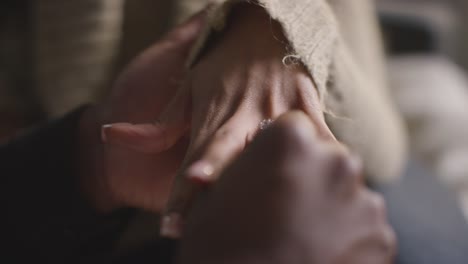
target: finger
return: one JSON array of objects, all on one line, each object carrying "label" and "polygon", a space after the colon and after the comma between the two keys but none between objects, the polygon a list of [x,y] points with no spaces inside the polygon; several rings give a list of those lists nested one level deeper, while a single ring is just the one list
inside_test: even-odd
[{"label": "finger", "polygon": [[[161,225],[161,235],[166,237],[175,238],[179,238],[182,232],[183,220],[189,211],[194,200],[203,187],[216,180],[218,176],[225,166],[245,148],[246,140],[248,136],[249,127],[253,127],[256,125],[248,125],[245,118],[234,118],[229,121],[212,136],[207,144],[193,143],[191,149],[199,149],[193,146],[203,146],[201,151],[189,154],[184,163],[188,166],[182,166],[179,175],[176,179],[166,208],[166,212]],[[203,139],[197,139],[193,142],[199,142],[204,141]],[[236,121],[242,119],[243,123]]]},{"label": "finger", "polygon": [[107,144],[113,144],[123,146],[138,152],[155,154],[167,150],[176,144],[188,129],[189,125],[187,110],[189,107],[189,99],[187,89],[181,89],[163,112],[159,120],[152,123],[144,124],[139,124],[119,123],[104,125],[101,129],[101,137],[103,142]]},{"label": "finger", "polygon": [[217,131],[211,140],[201,152],[197,154],[196,162],[193,163],[185,170],[184,175],[187,179],[196,183],[204,184],[208,184],[213,182],[217,179],[219,174],[245,147],[248,136],[247,128],[243,129],[233,129],[233,127],[242,125],[233,123],[235,124],[228,124]]},{"label": "finger", "polygon": [[266,132],[270,134],[269,142],[273,141],[278,145],[284,145],[281,149],[283,155],[279,155],[283,160],[292,158],[299,159],[306,157],[311,153],[315,156],[319,155],[323,159],[322,163],[328,164],[329,173],[330,177],[318,177],[328,183],[331,189],[343,195],[343,197],[348,197],[363,183],[362,172],[362,163],[359,158],[351,154],[348,148],[339,142],[326,140],[319,132],[316,125],[309,116],[300,111],[294,111],[283,115],[274,123],[273,128]]},{"label": "finger", "polygon": [[103,125],[101,134],[102,139],[106,144],[117,145],[131,149],[138,152],[154,154],[166,151],[179,141],[179,131],[184,131],[186,127],[178,125],[165,125],[157,123],[149,124],[140,124],[116,123],[116,124]]},{"label": "finger", "polygon": [[317,89],[313,83],[309,75],[301,75],[301,77],[299,80],[297,93],[298,101],[293,107],[301,110],[308,115],[317,128],[318,133],[321,138],[327,140],[332,141],[336,141],[335,137],[326,123],[324,113],[324,107],[320,99]]},{"label": "finger", "polygon": [[344,148],[333,146],[328,146],[328,149],[334,151],[334,153],[331,153],[328,161],[330,166],[331,172],[330,176],[326,180],[331,191],[337,194],[344,199],[348,199],[354,195],[364,184],[364,180],[362,170],[362,162],[359,157],[352,155],[346,150]]},{"label": "finger", "polygon": [[321,138],[325,140],[330,141],[338,142],[337,138],[335,136],[327,124],[323,116],[323,113],[318,114],[320,115],[311,115],[311,118],[317,126],[318,131]]},{"label": "finger", "polygon": [[[247,123],[244,117],[241,122],[235,122],[231,125],[227,125],[219,130],[214,137],[214,140],[207,146],[203,152],[197,154],[199,161],[193,164],[187,171],[187,175],[193,182],[189,181],[187,177],[177,177],[166,210],[161,227],[161,235],[165,237],[175,238],[179,238],[182,232],[183,222],[194,198],[204,185],[193,184],[194,177],[200,183],[209,183],[213,181],[218,177],[219,173],[238,153],[244,149],[249,129],[256,130],[258,122]],[[253,142],[255,149],[269,141],[270,147],[273,141],[282,146],[282,142],[287,142],[292,144],[296,147],[303,147],[305,141],[309,143],[311,138],[316,134],[314,126],[308,117],[302,112],[296,111],[284,115],[279,118],[277,122],[265,129],[263,135],[258,136],[263,140],[254,140],[260,142]],[[241,125],[243,126],[237,130],[225,129],[231,127],[235,127]],[[185,163],[189,163],[194,158],[189,158]],[[266,148],[262,148],[262,153]]]},{"label": "finger", "polygon": [[180,88],[175,96],[167,106],[156,121],[153,123],[159,123],[166,126],[166,127],[179,128],[179,129],[172,130],[170,131],[172,135],[167,135],[168,137],[172,137],[178,139],[182,137],[189,127],[190,123],[191,96],[190,92],[190,88],[187,84],[183,84]]},{"label": "finger", "polygon": [[264,133],[275,134],[281,133],[279,135],[271,136],[281,139],[289,144],[293,144],[298,146],[301,145],[306,145],[306,143],[311,143],[317,140],[318,133],[316,128],[310,117],[306,115],[303,111],[299,111],[291,111],[283,114],[274,122],[272,126],[265,130]]}]

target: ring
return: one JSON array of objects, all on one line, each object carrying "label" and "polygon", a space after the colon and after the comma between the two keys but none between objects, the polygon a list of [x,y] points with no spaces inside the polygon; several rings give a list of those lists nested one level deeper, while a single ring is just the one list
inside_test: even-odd
[{"label": "ring", "polygon": [[260,130],[264,130],[271,126],[274,121],[273,119],[266,119],[262,120],[259,124],[259,128]]}]

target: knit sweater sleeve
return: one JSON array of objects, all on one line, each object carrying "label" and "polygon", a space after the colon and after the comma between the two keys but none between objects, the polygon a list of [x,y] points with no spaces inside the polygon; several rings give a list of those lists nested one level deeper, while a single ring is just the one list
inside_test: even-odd
[{"label": "knit sweater sleeve", "polygon": [[[325,93],[333,53],[338,36],[338,28],[332,11],[326,0],[316,0],[312,1],[306,0],[287,1],[275,0],[259,0],[254,3],[264,7],[270,16],[281,24],[285,35],[289,41],[289,46],[290,53],[287,57],[301,60],[308,69],[321,95]],[[184,19],[188,16],[196,11],[208,6],[208,19],[209,23],[194,49],[189,63],[193,61],[205,44],[208,38],[209,32],[222,30],[226,21],[227,16],[234,5],[240,2],[253,2],[255,1],[237,0],[198,0],[194,1],[186,0],[179,0],[178,17],[177,21]]]}]

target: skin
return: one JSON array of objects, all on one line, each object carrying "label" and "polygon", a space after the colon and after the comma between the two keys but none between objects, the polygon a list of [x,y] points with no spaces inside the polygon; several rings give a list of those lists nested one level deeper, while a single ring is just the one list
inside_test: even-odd
[{"label": "skin", "polygon": [[[187,125],[192,129],[186,133],[190,139],[189,147],[177,176],[165,211],[169,217],[167,221],[163,221],[163,232],[173,237],[179,237],[181,230],[177,230],[181,225],[179,220],[185,218],[199,189],[195,182],[211,183],[217,179],[221,171],[238,155],[242,152],[258,131],[260,122],[265,119],[273,119],[290,110],[300,110],[307,114],[316,126],[321,137],[330,140],[335,139],[325,123],[319,97],[309,74],[300,63],[285,65],[283,58],[288,54],[287,41],[282,32],[281,26],[269,17],[262,8],[246,3],[234,9],[226,29],[212,40],[211,45],[190,71],[184,84],[180,86],[175,97],[159,117],[158,122],[138,125],[126,124],[115,124],[106,131],[108,145],[122,146],[140,153],[158,153],[165,150],[168,145],[159,142],[176,142],[175,136],[183,137]],[[167,140],[167,135],[174,136]]]},{"label": "skin", "polygon": [[392,263],[395,247],[395,235],[386,220],[385,206],[382,197],[366,188],[363,184],[360,162],[351,156],[337,144],[324,141],[318,137],[315,125],[302,112],[293,112],[280,117],[274,126],[259,135],[245,153],[236,160],[225,170],[217,183],[203,192],[191,214],[182,240],[178,263],[199,263],[256,264],[260,263],[281,264],[286,263],[355,264],[379,264]]},{"label": "skin", "polygon": [[[263,55],[243,61],[242,56],[254,47],[229,44],[244,34],[243,24],[230,28],[188,75],[183,69],[187,54],[203,23],[202,14],[178,28],[135,60],[119,77],[110,95],[104,102],[88,109],[82,117],[79,134],[82,148],[79,154],[78,167],[83,168],[80,179],[83,193],[100,213],[107,213],[126,206],[157,212],[163,210],[171,190],[171,185],[178,168],[189,171],[192,161],[207,159],[217,170],[207,177],[196,173],[191,177],[181,173],[172,196],[176,201],[193,201],[195,191],[189,196],[179,191],[185,188],[201,191],[197,205],[191,214],[182,244],[179,263],[191,263],[195,260],[205,263],[276,263],[290,263],[290,259],[310,263],[389,263],[394,250],[394,236],[385,220],[384,205],[380,197],[363,187],[358,163],[338,144],[333,139],[325,125],[313,84],[302,67],[287,67],[278,61],[283,54],[285,47],[272,45],[277,52],[273,59],[266,48],[252,53]],[[293,113],[276,121],[272,128],[257,136],[259,121],[264,118],[275,118],[292,109],[301,109],[304,114]],[[221,168],[229,166],[212,189],[206,185],[219,178]],[[221,54],[232,54],[233,61],[223,61]],[[262,18],[244,12],[246,20]],[[178,108],[188,97],[191,101],[188,107]],[[112,127],[105,126],[100,133],[102,124],[114,123]],[[259,34],[259,29],[251,25],[251,30]],[[206,157],[215,157],[220,154],[218,161]],[[271,33],[264,36],[271,42]],[[160,123],[152,122],[159,116]],[[279,78],[269,82],[274,75]],[[245,144],[253,139],[253,145]],[[242,155],[237,154],[246,148]]]},{"label": "skin", "polygon": [[[80,134],[81,148],[77,167],[82,168],[80,180],[83,192],[92,205],[100,212],[107,213],[120,208],[131,207],[139,208],[159,213],[165,206],[176,171],[179,167],[187,150],[188,140],[180,138],[176,133],[185,133],[185,128],[174,127],[173,139],[166,137],[167,144],[161,147],[159,152],[136,151],[119,144],[119,138],[115,138],[112,133],[106,133],[106,128],[100,128],[105,124],[119,122],[142,123],[151,122],[155,120],[174,97],[178,86],[182,83],[186,72],[184,65],[192,45],[204,23],[204,14],[198,14],[190,20],[176,28],[160,41],[149,48],[139,56],[121,73],[109,95],[104,101],[87,109],[83,115],[80,124]],[[160,136],[159,132],[155,123],[139,131],[125,130],[128,139],[132,139],[132,142],[147,141]],[[106,134],[114,140],[107,144]]]}]

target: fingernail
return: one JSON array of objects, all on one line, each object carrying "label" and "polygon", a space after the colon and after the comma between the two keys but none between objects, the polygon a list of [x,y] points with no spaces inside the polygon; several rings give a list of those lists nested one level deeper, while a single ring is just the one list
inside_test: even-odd
[{"label": "fingernail", "polygon": [[183,222],[181,215],[177,213],[171,213],[164,216],[163,217],[161,222],[160,235],[167,238],[176,239],[180,238],[182,234]]},{"label": "fingernail", "polygon": [[102,126],[101,129],[101,138],[102,142],[107,142],[106,130],[107,130],[112,127],[112,124],[106,124]]},{"label": "fingernail", "polygon": [[187,177],[196,180],[204,182],[209,181],[210,181],[215,171],[213,166],[209,163],[205,161],[198,161],[193,164],[187,169],[186,174]]}]

